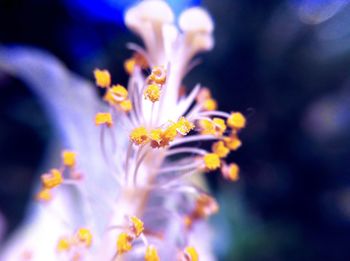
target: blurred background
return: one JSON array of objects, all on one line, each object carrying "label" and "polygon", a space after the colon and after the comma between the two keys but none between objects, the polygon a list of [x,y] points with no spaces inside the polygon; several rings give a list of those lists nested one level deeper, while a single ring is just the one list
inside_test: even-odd
[{"label": "blurred background", "polygon": [[[211,53],[201,55],[203,63],[187,76],[185,83],[190,86],[197,82],[210,87],[219,104],[220,109],[226,111],[241,111],[248,117],[248,126],[242,133],[243,147],[230,158],[241,166],[241,180],[234,184],[223,181],[219,175],[211,175],[209,183],[221,206],[221,213],[212,219],[217,231],[216,247],[220,260],[350,260],[350,112],[350,5],[348,0],[264,0],[235,0],[177,1],[169,1],[178,12],[185,7],[201,3],[213,15],[216,25],[216,47]],[[124,0],[0,0],[0,44],[6,45],[19,44],[31,45],[49,51],[63,61],[71,71],[91,80],[94,67],[109,68],[117,82],[125,83],[127,79],[122,62],[132,54],[124,47],[128,41],[140,41],[126,29],[122,23],[123,11],[134,1]],[[38,179],[38,170],[46,157],[53,131],[48,117],[36,98],[20,80],[0,75],[0,229],[6,222],[6,230],[0,230],[6,238],[22,221],[34,186]]]}]

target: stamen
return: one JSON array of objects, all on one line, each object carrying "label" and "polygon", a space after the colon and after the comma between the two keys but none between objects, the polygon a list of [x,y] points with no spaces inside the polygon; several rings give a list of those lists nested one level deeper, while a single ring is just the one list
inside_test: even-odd
[{"label": "stamen", "polygon": [[62,184],[63,180],[63,178],[61,172],[57,169],[51,169],[50,173],[48,174],[43,174],[41,177],[42,184],[44,188],[49,189],[51,189],[58,186],[58,185]]},{"label": "stamen", "polygon": [[89,229],[85,228],[81,228],[77,230],[76,236],[80,243],[87,247],[90,247],[92,243],[92,239],[93,237]]},{"label": "stamen", "polygon": [[144,97],[149,100],[153,103],[159,101],[160,93],[160,86],[157,84],[151,84],[147,86],[144,92]]},{"label": "stamen", "polygon": [[187,247],[186,247],[184,252],[187,260],[185,261],[198,261],[199,259],[198,253],[197,252],[195,248],[190,246],[189,246]]},{"label": "stamen", "polygon": [[229,154],[230,150],[225,146],[223,141],[219,141],[215,143],[212,146],[212,151],[216,154],[221,158],[224,158]]},{"label": "stamen", "polygon": [[207,170],[211,171],[215,170],[219,168],[221,163],[218,155],[214,153],[207,153],[203,158],[205,166]]},{"label": "stamen", "polygon": [[220,137],[209,135],[193,135],[188,137],[180,138],[175,140],[170,144],[169,148],[184,144],[184,143],[197,142],[213,140],[218,140],[223,138],[221,137]]},{"label": "stamen", "polygon": [[95,69],[94,72],[95,79],[96,81],[96,85],[97,85],[102,88],[106,88],[110,86],[111,84],[111,78],[110,73],[106,70]]},{"label": "stamen", "polygon": [[144,127],[139,127],[132,130],[129,136],[131,141],[135,144],[138,145],[143,145],[149,142],[148,132],[146,128]]},{"label": "stamen", "polygon": [[110,113],[97,113],[95,117],[95,123],[97,126],[101,125],[105,125],[109,127],[110,127],[114,124],[113,123],[112,117]]},{"label": "stamen", "polygon": [[233,182],[238,180],[239,178],[239,166],[237,164],[233,163],[232,163],[228,165],[224,164],[222,167],[222,173],[224,177],[225,178]]},{"label": "stamen", "polygon": [[233,151],[237,150],[240,146],[241,148],[242,143],[240,139],[239,139],[237,135],[233,134],[228,137],[224,137],[224,140],[226,147]]},{"label": "stamen", "polygon": [[76,162],[76,153],[72,151],[71,151],[66,150],[62,152],[62,158],[64,166],[72,168],[75,166]]},{"label": "stamen", "polygon": [[144,224],[140,219],[135,216],[131,216],[133,217],[130,217],[130,221],[132,222],[132,226],[131,228],[133,232],[134,232],[136,237],[139,237],[144,230]]},{"label": "stamen", "polygon": [[160,258],[159,257],[156,249],[153,245],[149,245],[146,250],[145,257],[145,261],[160,261]]},{"label": "stamen", "polygon": [[238,130],[239,130],[245,127],[246,123],[246,120],[242,113],[238,112],[233,112],[235,113],[231,113],[227,120],[227,125],[233,129]]},{"label": "stamen", "polygon": [[131,244],[133,239],[132,236],[127,233],[123,232],[121,233],[120,233],[117,239],[117,252],[120,256],[121,255],[131,250],[132,248],[132,244]]}]

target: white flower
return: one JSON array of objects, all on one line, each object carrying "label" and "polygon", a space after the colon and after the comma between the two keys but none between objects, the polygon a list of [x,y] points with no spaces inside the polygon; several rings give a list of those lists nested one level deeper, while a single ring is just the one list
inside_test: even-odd
[{"label": "white flower", "polygon": [[[224,160],[230,150],[236,150],[241,144],[237,134],[245,125],[245,117],[239,113],[227,113],[215,110],[217,106],[208,89],[198,85],[186,96],[181,88],[183,78],[190,68],[190,62],[198,52],[210,50],[213,46],[213,22],[206,11],[198,7],[184,11],[179,18],[180,31],[174,23],[174,15],[166,2],[159,0],[145,0],[131,8],[125,15],[126,25],[143,39],[146,48],[134,45],[129,45],[137,54],[125,63],[130,76],[127,88],[114,84],[108,71],[98,69],[94,71],[97,85],[105,91],[104,104],[100,103],[90,84],[72,75],[51,56],[35,50],[2,48],[0,52],[0,69],[19,77],[31,85],[51,113],[64,141],[64,147],[71,149],[62,153],[62,164],[42,176],[42,185],[37,199],[47,202],[43,205],[36,205],[36,209],[28,224],[16,233],[3,252],[3,260],[14,260],[24,253],[30,252],[34,260],[68,260],[79,257],[85,260],[110,260],[122,257],[132,260],[138,259],[155,260],[159,257],[165,260],[196,260],[198,254],[201,260],[215,260],[211,247],[210,233],[205,219],[219,210],[216,201],[189,179],[204,172],[223,168],[225,179],[237,180],[239,167],[229,167]],[[210,151],[192,146],[199,141],[216,141]],[[145,68],[150,69],[150,73],[145,73]]]}]

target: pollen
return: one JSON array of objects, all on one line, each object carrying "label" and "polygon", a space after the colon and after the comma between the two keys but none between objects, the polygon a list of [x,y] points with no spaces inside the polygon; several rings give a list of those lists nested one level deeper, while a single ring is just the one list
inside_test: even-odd
[{"label": "pollen", "polygon": [[94,73],[96,84],[97,85],[102,88],[106,88],[110,86],[111,84],[111,78],[110,74],[108,70],[104,70],[96,69],[95,68]]},{"label": "pollen", "polygon": [[235,181],[239,180],[239,166],[237,164],[233,163],[232,163],[227,166],[223,166],[222,172],[224,177],[229,180],[234,182]]},{"label": "pollen", "polygon": [[132,224],[132,229],[135,234],[136,237],[139,237],[143,231],[144,229],[144,224],[140,219],[135,216],[132,216],[130,219],[130,220]]},{"label": "pollen", "polygon": [[123,101],[119,104],[122,111],[126,112],[130,112],[132,109],[132,104],[130,99],[127,99]]},{"label": "pollen", "polygon": [[62,158],[64,166],[70,167],[71,168],[75,166],[76,162],[76,153],[72,151],[70,151],[66,150],[62,152]]},{"label": "pollen", "polygon": [[124,68],[126,72],[130,75],[132,74],[135,68],[136,63],[135,58],[131,57],[133,58],[130,58],[126,60],[125,60],[124,64]]},{"label": "pollen", "polygon": [[219,168],[221,163],[218,155],[214,153],[209,153],[204,156],[204,162],[206,169],[211,171],[215,170]]},{"label": "pollen", "polygon": [[117,239],[117,253],[120,255],[125,253],[131,250],[132,248],[132,243],[131,245],[132,239],[132,237],[128,234],[124,232],[120,233]]},{"label": "pollen", "polygon": [[199,126],[201,130],[201,134],[204,135],[215,135],[216,133],[215,129],[215,125],[214,125],[213,121],[207,119],[203,119],[199,121]]},{"label": "pollen", "polygon": [[93,237],[89,229],[85,228],[81,228],[77,231],[76,235],[79,241],[85,245],[86,247],[90,247],[91,246]]},{"label": "pollen", "polygon": [[221,158],[224,158],[229,154],[230,150],[225,146],[223,141],[219,141],[215,143],[212,146],[212,151]]},{"label": "pollen", "polygon": [[204,109],[208,111],[212,111],[217,109],[217,103],[214,99],[210,98],[208,99],[207,99],[204,101],[203,101],[202,105]]},{"label": "pollen", "polygon": [[191,246],[187,246],[189,247],[186,247],[184,253],[185,251],[185,254],[186,258],[190,261],[198,261],[199,259],[198,253],[197,252],[195,248]]},{"label": "pollen", "polygon": [[113,124],[112,115],[109,113],[97,113],[95,117],[95,123],[97,126],[102,125],[108,125],[106,126],[111,127]]},{"label": "pollen", "polygon": [[246,123],[246,119],[243,114],[239,112],[234,112],[236,113],[231,113],[230,117],[227,120],[227,125],[233,129],[235,130],[239,130],[245,127]]},{"label": "pollen", "polygon": [[175,123],[173,123],[164,130],[166,131],[163,131],[161,136],[162,138],[161,144],[162,146],[166,146],[170,144],[169,143],[173,141],[177,135],[177,132],[176,127],[177,127]]},{"label": "pollen", "polygon": [[240,139],[239,139],[237,135],[233,134],[229,136],[224,138],[224,140],[226,147],[233,151],[236,151],[240,146],[241,148],[242,143]]},{"label": "pollen", "polygon": [[227,128],[227,127],[224,120],[220,118],[213,118],[213,121],[215,128],[216,133],[221,136],[222,135],[223,135]]},{"label": "pollen", "polygon": [[159,101],[160,95],[160,89],[159,85],[155,84],[151,84],[147,86],[144,92],[144,97],[154,103],[154,102]]},{"label": "pollen", "polygon": [[163,66],[154,66],[151,73],[148,78],[149,81],[158,84],[163,85],[165,83],[166,79],[166,71]]},{"label": "pollen", "polygon": [[58,242],[56,248],[58,252],[62,252],[69,251],[71,247],[71,240],[67,237],[62,237]]},{"label": "pollen", "polygon": [[41,180],[44,188],[49,189],[51,189],[63,183],[63,178],[61,172],[57,169],[52,169],[49,174],[44,174],[41,176]]},{"label": "pollen", "polygon": [[146,250],[145,257],[145,261],[159,261],[160,259],[158,255],[157,249],[154,246],[150,245],[149,245]]},{"label": "pollen", "polygon": [[181,117],[178,121],[176,125],[177,127],[177,132],[178,132],[182,135],[186,135],[192,130],[196,127],[195,126],[192,122],[188,121],[185,117]]},{"label": "pollen", "polygon": [[138,128],[133,129],[130,134],[130,139],[134,144],[138,145],[142,145],[146,144],[149,140],[148,133],[146,129],[147,128],[142,127],[138,127]]},{"label": "pollen", "polygon": [[121,102],[127,98],[128,96],[128,92],[125,87],[122,87],[124,86],[117,84],[119,85],[115,85],[108,89],[103,99],[111,105],[115,105]]},{"label": "pollen", "polygon": [[41,189],[39,192],[38,192],[36,196],[36,200],[41,201],[47,202],[51,200],[52,198],[51,190],[46,188]]},{"label": "pollen", "polygon": [[154,148],[160,147],[162,139],[162,131],[163,133],[162,129],[153,129],[152,131],[151,129],[150,136],[149,136],[151,140],[151,146]]}]

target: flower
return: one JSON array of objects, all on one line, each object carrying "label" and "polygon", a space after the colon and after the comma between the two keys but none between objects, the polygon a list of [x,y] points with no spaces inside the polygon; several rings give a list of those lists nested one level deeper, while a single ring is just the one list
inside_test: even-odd
[{"label": "flower", "polygon": [[[22,49],[0,49],[0,69],[16,74],[30,83],[54,115],[68,150],[63,151],[61,164],[47,174],[42,175],[42,186],[35,198],[46,203],[37,205],[36,218],[16,234],[6,249],[4,257],[13,261],[22,251],[29,251],[40,260],[70,259],[109,260],[123,256],[131,259],[142,258],[149,260],[170,259],[178,255],[185,260],[214,260],[206,228],[206,218],[218,211],[218,204],[214,199],[184,178],[202,172],[218,170],[222,166],[226,166],[225,158],[231,150],[236,150],[241,144],[237,135],[247,122],[241,113],[228,113],[216,110],[217,104],[207,89],[198,85],[186,96],[179,96],[182,81],[189,68],[189,63],[196,54],[212,49],[214,42],[212,34],[214,27],[211,17],[203,8],[195,7],[185,10],[179,17],[179,29],[174,25],[175,15],[164,0],[145,0],[129,9],[125,16],[126,25],[142,38],[145,46],[129,45],[136,54],[125,64],[130,77],[126,87],[113,82],[110,72],[104,69],[94,69],[96,84],[104,93],[103,103],[97,99],[90,84],[73,76],[67,76],[68,72],[54,58],[36,51],[26,51]],[[192,146],[191,144],[213,140],[212,152]],[[224,177],[232,180],[236,179],[238,168],[233,169],[232,165]],[[45,87],[51,84],[60,90],[60,97],[52,97],[52,91]],[[63,81],[64,85],[56,78],[66,76],[68,80]],[[151,70],[143,70],[146,66]]]}]

